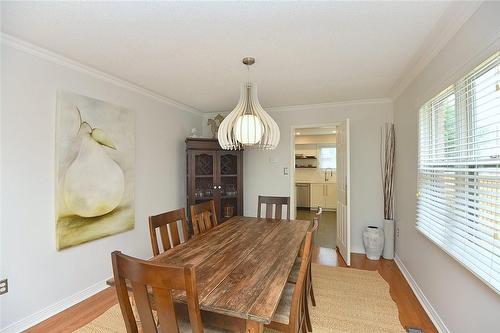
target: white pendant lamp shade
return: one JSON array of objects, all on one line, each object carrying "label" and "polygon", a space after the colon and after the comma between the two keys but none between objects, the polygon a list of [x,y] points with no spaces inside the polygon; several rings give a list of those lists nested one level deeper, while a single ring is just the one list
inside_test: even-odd
[{"label": "white pendant lamp shade", "polygon": [[246,114],[238,117],[234,128],[235,130],[235,137],[237,141],[244,145],[253,145],[257,143],[261,140],[263,133],[263,127],[262,123],[259,118],[250,114]]},{"label": "white pendant lamp shade", "polygon": [[[279,127],[266,111],[262,108],[258,100],[257,93],[257,86],[253,83],[248,81],[243,83],[241,90],[239,102],[232,112],[223,120],[218,129],[218,139],[220,146],[224,149],[228,149],[232,150],[245,148],[265,150],[275,149],[279,143],[280,135]],[[252,65],[254,60],[250,58],[244,58],[243,63]]]}]

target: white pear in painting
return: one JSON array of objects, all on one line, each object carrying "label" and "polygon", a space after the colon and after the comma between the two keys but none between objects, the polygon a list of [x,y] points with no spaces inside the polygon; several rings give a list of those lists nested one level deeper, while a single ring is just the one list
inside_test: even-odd
[{"label": "white pear in painting", "polygon": [[82,140],[78,156],[68,169],[65,175],[64,186],[64,199],[68,209],[76,215],[83,217],[91,217],[100,216],[108,213],[117,207],[120,202],[123,195],[124,187],[124,175],[117,163],[110,158],[103,149],[89,134],[85,134]]},{"label": "white pear in painting", "polygon": [[57,238],[58,250],[134,228],[133,192],[134,134],[134,115],[129,111],[111,104],[75,94],[59,92],[58,97],[58,126],[57,141],[58,163],[58,202]]}]

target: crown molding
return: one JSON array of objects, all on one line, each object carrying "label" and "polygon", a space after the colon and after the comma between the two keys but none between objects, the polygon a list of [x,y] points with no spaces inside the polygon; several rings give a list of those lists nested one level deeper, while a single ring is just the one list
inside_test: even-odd
[{"label": "crown molding", "polygon": [[483,1],[462,1],[451,3],[440,18],[437,23],[432,29],[416,53],[406,67],[401,76],[397,79],[390,92],[391,99],[395,101],[413,81],[456,34],[465,23],[477,10]]},{"label": "crown molding", "polygon": [[[376,98],[374,99],[366,99],[352,100],[336,102],[331,102],[312,104],[306,104],[286,106],[263,107],[266,112],[273,112],[296,111],[310,110],[317,109],[328,108],[353,105],[378,104],[382,104],[393,103],[392,99],[388,98]],[[224,110],[226,111],[212,112],[207,112],[202,114],[205,116],[216,116],[217,114],[221,114],[225,115],[229,114],[233,110]]]},{"label": "crown molding", "polygon": [[392,103],[392,100],[389,98],[377,98],[373,99],[364,99],[343,101],[335,102],[331,102],[312,104],[297,105],[287,106],[283,106],[271,107],[265,108],[266,111],[273,112],[292,111],[311,110],[316,109],[329,108],[343,106],[355,105],[376,104],[381,104]]},{"label": "crown molding", "polygon": [[97,69],[48,50],[40,47],[8,34],[1,32],[0,35],[0,41],[2,45],[5,45],[34,56],[88,75],[101,80],[111,83],[115,85],[154,99],[160,102],[197,115],[202,115],[203,112],[195,108],[172,99],[136,84],[121,78],[112,75]]}]

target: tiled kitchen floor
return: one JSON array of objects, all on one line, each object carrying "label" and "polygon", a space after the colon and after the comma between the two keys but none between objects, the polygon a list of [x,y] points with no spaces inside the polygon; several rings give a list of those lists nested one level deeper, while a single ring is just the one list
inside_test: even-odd
[{"label": "tiled kitchen floor", "polygon": [[[336,211],[323,211],[317,234],[316,242],[316,246],[327,248],[336,249]],[[312,220],[316,211],[312,211],[305,209],[297,209],[297,219],[308,220]]]}]

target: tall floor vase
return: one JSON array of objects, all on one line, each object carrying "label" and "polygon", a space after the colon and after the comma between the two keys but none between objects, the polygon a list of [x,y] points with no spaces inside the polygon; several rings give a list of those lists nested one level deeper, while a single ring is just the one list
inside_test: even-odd
[{"label": "tall floor vase", "polygon": [[374,226],[369,226],[364,229],[363,234],[363,241],[367,258],[371,260],[379,260],[383,250],[384,242],[384,235],[383,231],[380,227]]},{"label": "tall floor vase", "polygon": [[384,222],[384,241],[383,258],[386,259],[390,259],[390,260],[394,259],[394,233],[395,229],[394,224],[394,220],[389,220],[385,219]]}]

